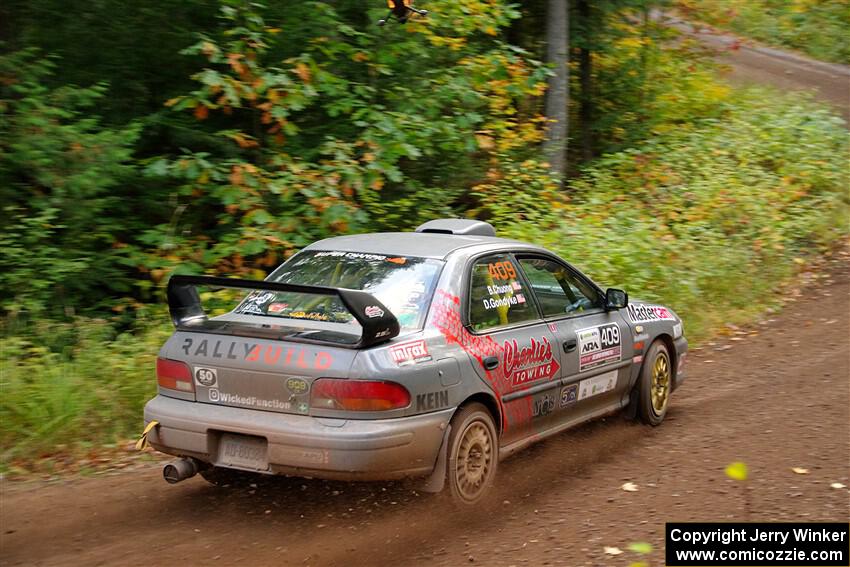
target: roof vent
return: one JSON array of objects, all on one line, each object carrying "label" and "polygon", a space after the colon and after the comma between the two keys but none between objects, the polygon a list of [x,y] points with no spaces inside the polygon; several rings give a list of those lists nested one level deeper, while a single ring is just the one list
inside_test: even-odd
[{"label": "roof vent", "polygon": [[425,223],[416,228],[415,232],[422,233],[434,233],[460,235],[469,235],[495,237],[496,235],[494,227],[488,223],[482,221],[465,219],[437,219]]}]

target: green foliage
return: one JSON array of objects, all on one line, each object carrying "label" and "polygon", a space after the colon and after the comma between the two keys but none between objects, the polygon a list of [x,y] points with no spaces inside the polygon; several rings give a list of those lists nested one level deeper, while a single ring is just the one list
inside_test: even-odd
[{"label": "green foliage", "polygon": [[717,0],[676,0],[676,4],[688,17],[721,27],[770,44],[800,50],[818,59],[840,63],[850,64],[850,43],[846,40],[850,27],[850,8],[845,0],[724,0],[719,4]]},{"label": "green foliage", "polygon": [[[333,6],[319,2],[307,2],[313,37],[304,43],[300,34],[266,25],[261,6],[227,1],[222,8],[223,32],[204,36],[184,53],[204,57],[207,65],[193,76],[198,88],[167,103],[177,110],[191,110],[197,120],[215,126],[214,137],[229,141],[229,146],[186,150],[183,155],[155,160],[148,169],[149,174],[180,183],[173,197],[174,215],[142,234],[145,250],[139,261],[159,279],[163,269],[202,270],[260,275],[300,247],[325,236],[353,231],[407,227],[412,222],[463,210],[461,187],[490,170],[492,152],[530,152],[542,136],[541,120],[534,115],[518,116],[514,107],[527,95],[542,94],[544,71],[521,52],[491,38],[517,14],[504,3],[465,7],[478,15],[459,27],[450,15],[455,8],[450,2],[439,3],[441,15],[409,29],[388,29],[377,34],[350,26]],[[277,63],[279,52],[293,54]]]},{"label": "green foliage", "polygon": [[[158,349],[171,332],[166,313],[157,313],[156,321],[147,323],[132,332],[119,333],[106,321],[79,318],[70,323],[42,322],[31,326],[27,334],[10,335],[4,329],[0,359],[0,462],[4,467],[19,461],[25,463],[45,454],[52,454],[65,448],[68,452],[87,444],[103,444],[136,436],[144,402],[155,394],[156,386],[154,368]],[[57,349],[57,343],[74,345]]]},{"label": "green foliage", "polygon": [[120,239],[126,229],[122,221],[129,207],[123,198],[131,192],[125,184],[134,171],[130,163],[133,145],[138,133],[136,128],[110,129],[102,127],[89,112],[103,97],[103,85],[86,88],[67,86],[51,89],[44,86],[45,80],[56,72],[55,65],[31,49],[0,57],[0,200],[2,204],[0,242],[0,310],[14,314],[24,310],[61,318],[68,310],[101,307],[103,294],[127,292],[125,277],[121,272]]},{"label": "green foliage", "polygon": [[742,91],[723,105],[720,119],[709,119],[658,136],[636,148],[602,157],[573,183],[572,199],[559,210],[547,205],[548,217],[530,224],[500,216],[498,232],[549,246],[600,282],[627,289],[632,296],[671,304],[685,321],[690,339],[704,337],[714,328],[732,322],[743,322],[768,306],[778,283],[792,275],[796,260],[816,252],[847,234],[848,135],[840,120],[800,96],[779,98],[765,90]]}]

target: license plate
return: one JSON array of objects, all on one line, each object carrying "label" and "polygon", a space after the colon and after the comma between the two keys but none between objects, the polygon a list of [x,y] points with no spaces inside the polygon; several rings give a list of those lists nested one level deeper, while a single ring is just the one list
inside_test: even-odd
[{"label": "license plate", "polygon": [[262,438],[231,434],[222,434],[219,445],[217,464],[257,470],[268,470],[267,440]]}]

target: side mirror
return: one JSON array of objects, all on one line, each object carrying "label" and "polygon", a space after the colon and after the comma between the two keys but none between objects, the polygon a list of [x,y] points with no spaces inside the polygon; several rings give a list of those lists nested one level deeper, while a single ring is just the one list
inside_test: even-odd
[{"label": "side mirror", "polygon": [[607,288],[605,296],[605,309],[609,311],[621,309],[625,308],[628,304],[628,294],[622,290],[614,288]]}]

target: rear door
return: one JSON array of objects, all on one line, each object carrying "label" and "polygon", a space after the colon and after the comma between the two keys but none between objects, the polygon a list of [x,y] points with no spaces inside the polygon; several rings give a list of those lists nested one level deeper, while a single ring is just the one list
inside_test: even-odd
[{"label": "rear door", "polygon": [[467,327],[477,340],[485,341],[492,345],[493,356],[473,361],[473,365],[484,379],[488,380],[502,404],[504,418],[503,445],[545,429],[553,418],[557,403],[556,399],[561,371],[561,363],[557,348],[556,338],[545,323],[513,256],[503,252],[477,257],[472,261],[468,275],[467,311],[466,315]]},{"label": "rear door", "polygon": [[604,298],[599,289],[577,271],[554,257],[537,254],[518,255],[518,262],[530,283],[531,290],[551,331],[556,335],[562,368],[562,386],[558,394],[558,409],[560,421],[576,421],[618,404],[628,386],[630,374],[633,345],[628,339],[631,335],[626,322],[618,312],[604,310]]}]

